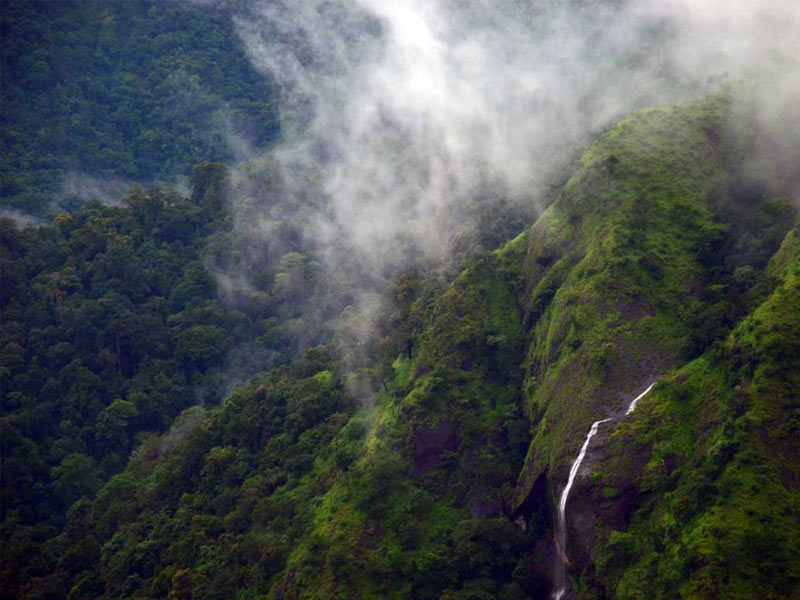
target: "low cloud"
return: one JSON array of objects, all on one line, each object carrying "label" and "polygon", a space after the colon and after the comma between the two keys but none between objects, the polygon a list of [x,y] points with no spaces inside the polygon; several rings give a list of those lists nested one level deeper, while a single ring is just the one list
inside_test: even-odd
[{"label": "low cloud", "polygon": [[502,197],[507,205],[522,207],[532,215],[541,210],[543,194],[555,171],[597,132],[634,108],[681,100],[717,90],[723,82],[752,81],[751,107],[771,139],[752,168],[785,170],[797,156],[800,4],[789,0],[708,2],[684,0],[543,2],[470,0],[263,0],[233,15],[237,30],[254,65],[280,84],[284,140],[269,156],[282,184],[274,189],[248,185],[246,168],[234,174],[239,189],[233,204],[245,238],[268,237],[279,212],[302,229],[306,243],[322,257],[326,271],[335,279],[347,281],[356,292],[353,312],[366,324],[375,305],[373,293],[412,259],[436,260],[449,256],[456,233],[471,225],[468,205]]},{"label": "low cloud", "polygon": [[48,224],[44,220],[24,212],[12,208],[0,207],[0,218],[10,219],[16,222],[17,225],[22,228],[29,226],[37,227]]},{"label": "low cloud", "polygon": [[132,180],[126,180],[118,178],[107,178],[95,176],[75,171],[71,171],[64,174],[58,204],[80,203],[90,200],[98,200],[104,204],[116,206],[120,204],[122,199],[134,183]]}]

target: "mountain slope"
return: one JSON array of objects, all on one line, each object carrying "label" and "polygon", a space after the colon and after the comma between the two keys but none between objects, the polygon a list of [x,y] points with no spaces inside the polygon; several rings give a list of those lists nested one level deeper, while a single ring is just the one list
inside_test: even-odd
[{"label": "mountain slope", "polygon": [[[744,160],[739,141],[728,135],[730,98],[724,94],[709,99],[639,112],[625,119],[584,155],[581,168],[531,231],[525,269],[527,349],[525,392],[526,411],[534,425],[534,435],[517,490],[517,504],[523,509],[538,480],[547,477],[551,506],[556,504],[571,463],[593,421],[609,417],[620,418],[631,399],[655,380],[670,376],[676,366],[701,352],[716,352],[716,343],[768,290],[771,277],[763,272],[768,257],[774,252],[794,216],[787,201],[769,195],[762,183],[743,178],[741,166]],[[603,427],[588,454],[583,474],[593,473],[591,484],[579,477],[567,510],[568,554],[578,570],[590,573],[609,532],[626,529],[648,486],[638,479],[649,460],[647,444],[606,442],[618,420]],[[639,590],[652,589],[658,576],[650,571]],[[703,421],[714,417],[708,407],[691,417]],[[614,551],[606,547],[600,559],[614,562]]]},{"label": "mountain slope", "polygon": [[624,424],[609,440],[608,459],[597,464],[594,485],[599,487],[632,475],[619,472],[628,468],[620,458],[631,448],[642,448],[647,461],[636,475],[644,499],[627,533],[612,532],[601,552],[596,566],[603,586],[612,597],[709,598],[793,597],[800,589],[800,485],[800,419],[800,248],[796,230],[789,233],[770,265],[769,275],[777,284],[768,298],[736,327],[723,344],[665,378],[639,410],[634,421]]},{"label": "mountain slope", "polygon": [[[70,508],[66,527],[45,545],[55,567],[19,584],[18,598],[69,590],[69,598],[347,598],[514,599],[547,597],[556,585],[555,508],[572,464],[592,422],[612,416],[591,442],[566,507],[570,594],[582,598],[793,597],[800,583],[798,547],[798,419],[800,335],[799,243],[793,206],[766,182],[745,177],[746,143],[731,134],[731,91],[707,99],[634,113],[596,140],[551,206],[530,229],[493,252],[474,259],[449,283],[425,271],[398,276],[372,363],[357,374],[346,374],[331,350],[318,347],[239,388],[219,407],[186,412],[167,433],[144,438],[124,471]],[[630,400],[654,381],[659,381],[630,416],[623,415]],[[377,397],[358,394],[369,377],[376,383]]]}]

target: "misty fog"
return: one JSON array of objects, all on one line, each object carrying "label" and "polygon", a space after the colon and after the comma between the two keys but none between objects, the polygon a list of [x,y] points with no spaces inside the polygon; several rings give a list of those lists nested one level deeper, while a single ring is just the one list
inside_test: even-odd
[{"label": "misty fog", "polygon": [[[606,1],[440,0],[264,0],[231,15],[253,65],[280,83],[283,140],[266,161],[278,186],[264,185],[255,161],[235,172],[231,204],[241,235],[257,244],[269,237],[278,215],[289,216],[302,226],[304,240],[323,257],[323,269],[367,299],[349,311],[367,336],[375,302],[373,295],[409,260],[446,258],[457,234],[471,228],[475,204],[500,199],[533,218],[543,207],[545,188],[559,168],[594,136],[630,110],[707,94],[731,82],[751,92],[745,110],[756,115],[768,135],[753,160],[753,170],[792,170],[800,136],[798,111],[800,4],[790,0],[705,2],[688,0]],[[224,273],[222,283],[237,279],[236,273]]]}]

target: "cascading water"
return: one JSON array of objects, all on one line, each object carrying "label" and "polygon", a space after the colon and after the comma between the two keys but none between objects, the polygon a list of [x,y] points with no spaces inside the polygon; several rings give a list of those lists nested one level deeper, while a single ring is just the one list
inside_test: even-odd
[{"label": "cascading water", "polygon": [[[559,502],[558,511],[558,535],[557,542],[561,552],[566,560],[566,527],[565,512],[567,499],[577,473],[584,458],[590,442],[592,438],[597,432],[600,424],[604,423],[612,419],[610,417],[593,423],[576,459],[573,463],[571,467],[567,484],[563,491]],[[556,576],[560,580],[560,584],[557,590],[554,594],[554,600],[561,600],[566,591],[566,576],[564,560],[562,560]]]},{"label": "cascading water", "polygon": [[640,399],[644,397],[652,389],[656,382],[653,382],[638,396],[632,401],[627,410],[625,414],[626,416],[631,414],[635,410],[636,406]]},{"label": "cascading water", "polygon": [[[588,449],[591,440],[596,434],[600,425],[615,418],[610,417],[594,422],[591,427],[577,457],[571,467],[567,483],[560,498],[558,508],[558,534],[556,541],[561,559],[558,563],[557,569],[555,574],[557,583],[556,590],[553,595],[553,600],[561,600],[566,592],[566,521],[565,512],[569,493]],[[633,399],[625,413],[625,417],[634,411],[639,400],[649,393],[655,384],[653,381],[643,392]]]}]

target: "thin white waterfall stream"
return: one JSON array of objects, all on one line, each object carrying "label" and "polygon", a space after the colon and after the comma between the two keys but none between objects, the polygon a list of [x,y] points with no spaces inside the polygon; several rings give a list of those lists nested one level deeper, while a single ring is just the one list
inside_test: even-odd
[{"label": "thin white waterfall stream", "polygon": [[626,416],[631,414],[635,410],[636,406],[640,399],[644,397],[652,389],[656,382],[651,383],[640,395],[633,399],[628,408],[625,414]]},{"label": "thin white waterfall stream", "polygon": [[[563,558],[556,574],[556,578],[560,580],[557,588],[553,595],[553,600],[561,600],[566,592],[566,573],[565,569],[566,555],[566,506],[569,494],[586,453],[591,440],[596,434],[601,424],[613,420],[614,416],[594,422],[589,431],[577,457],[571,467],[567,483],[560,498],[558,508],[558,532],[557,543],[559,547],[559,551]],[[625,413],[626,416],[631,414],[635,409],[637,404],[654,386],[656,382],[652,382],[643,392],[633,399]]]},{"label": "thin white waterfall stream", "polygon": [[[566,525],[565,512],[567,499],[577,473],[584,458],[590,442],[597,432],[600,424],[604,423],[612,419],[610,417],[593,423],[576,459],[573,463],[571,467],[567,484],[563,491],[559,502],[558,511],[558,543],[562,554],[566,557]],[[566,574],[562,564],[558,575],[561,580],[560,585],[554,595],[554,600],[560,600],[566,591]]]}]

